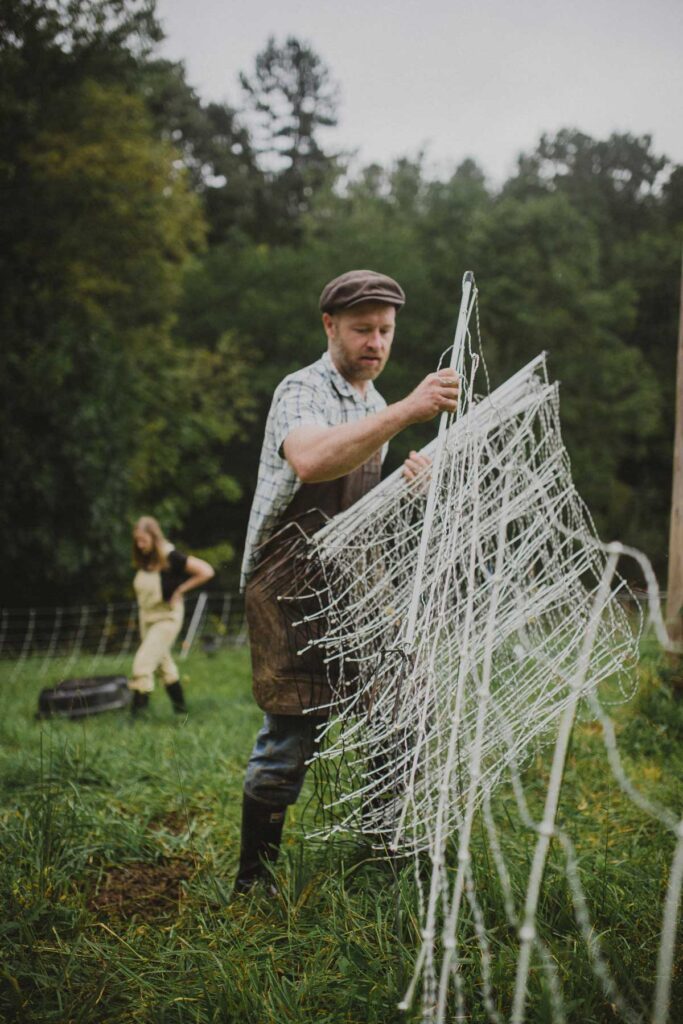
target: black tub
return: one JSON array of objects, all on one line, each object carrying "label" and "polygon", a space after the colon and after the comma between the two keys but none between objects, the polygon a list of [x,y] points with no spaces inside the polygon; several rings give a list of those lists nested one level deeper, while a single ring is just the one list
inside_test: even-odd
[{"label": "black tub", "polygon": [[131,692],[128,688],[126,676],[112,675],[65,679],[54,687],[43,689],[39,696],[37,718],[44,718],[55,716],[67,717],[72,719],[127,707],[131,699]]}]

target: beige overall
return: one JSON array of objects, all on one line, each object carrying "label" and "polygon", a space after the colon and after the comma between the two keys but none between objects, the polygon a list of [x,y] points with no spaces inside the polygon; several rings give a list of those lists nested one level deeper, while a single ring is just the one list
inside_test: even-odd
[{"label": "beige overall", "polygon": [[170,652],[183,624],[184,608],[182,600],[174,607],[163,601],[160,572],[139,569],[134,579],[134,587],[138,603],[141,643],[135,655],[129,688],[146,694],[154,690],[154,674],[158,671],[163,684],[169,685],[179,680],[179,672]]}]

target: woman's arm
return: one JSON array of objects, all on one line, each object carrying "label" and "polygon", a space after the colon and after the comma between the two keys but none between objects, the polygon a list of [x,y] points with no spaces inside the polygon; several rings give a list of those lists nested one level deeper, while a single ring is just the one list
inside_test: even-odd
[{"label": "woman's arm", "polygon": [[215,574],[213,567],[207,562],[195,556],[188,556],[185,565],[185,571],[189,577],[175,589],[169,600],[170,606],[175,606],[181,599],[183,594],[209,581]]}]

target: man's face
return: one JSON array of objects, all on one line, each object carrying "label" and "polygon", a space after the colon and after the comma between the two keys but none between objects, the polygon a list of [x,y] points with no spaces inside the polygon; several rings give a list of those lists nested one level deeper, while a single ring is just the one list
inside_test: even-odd
[{"label": "man's face", "polygon": [[395,331],[396,310],[392,305],[368,302],[333,314],[323,313],[323,323],[327,336],[330,355],[336,367],[351,384],[364,393],[366,381],[373,380],[380,374],[388,359]]}]

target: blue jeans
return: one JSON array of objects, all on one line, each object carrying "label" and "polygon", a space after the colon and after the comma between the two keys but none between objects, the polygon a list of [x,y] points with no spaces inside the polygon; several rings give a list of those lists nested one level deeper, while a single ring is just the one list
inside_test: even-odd
[{"label": "blue jeans", "polygon": [[300,793],[307,768],[306,761],[312,757],[318,745],[318,730],[326,719],[309,715],[304,716],[264,714],[264,723],[258,733],[247,767],[244,785],[244,792],[253,799],[272,806],[283,806],[295,803]]}]

